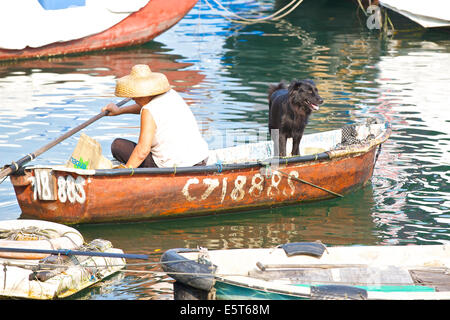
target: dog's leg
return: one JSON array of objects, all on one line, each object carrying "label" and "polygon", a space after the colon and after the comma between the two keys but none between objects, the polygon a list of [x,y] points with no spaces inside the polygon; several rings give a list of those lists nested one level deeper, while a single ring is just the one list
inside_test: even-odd
[{"label": "dog's leg", "polygon": [[299,148],[300,142],[302,138],[303,134],[303,131],[301,131],[301,132],[295,135],[294,135],[293,139],[292,152],[292,156],[300,155]]},{"label": "dog's leg", "polygon": [[281,157],[285,157],[286,155],[286,146],[287,136],[283,134],[280,134],[279,139],[279,156]]},{"label": "dog's leg", "polygon": [[297,137],[293,137],[292,154],[292,156],[300,155],[299,152],[299,146],[301,138],[302,137],[295,136]]},{"label": "dog's leg", "polygon": [[278,158],[280,150],[279,149],[279,129],[270,129],[270,132],[271,138],[273,142],[274,149],[273,150],[273,156]]}]

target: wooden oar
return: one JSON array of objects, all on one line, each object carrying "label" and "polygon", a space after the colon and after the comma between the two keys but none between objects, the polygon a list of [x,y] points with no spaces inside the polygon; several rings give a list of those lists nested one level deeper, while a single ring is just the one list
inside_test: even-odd
[{"label": "wooden oar", "polygon": [[307,269],[305,268],[314,269],[314,268],[321,269],[345,268],[366,268],[369,266],[366,264],[318,264],[320,263],[314,264],[264,264],[258,261],[256,264],[258,268],[262,271],[266,271],[268,269]]},{"label": "wooden oar", "polygon": [[[21,168],[25,164],[34,159],[51,148],[73,135],[94,122],[107,115],[110,111],[103,111],[85,122],[69,131],[60,137],[51,142],[32,153],[28,154],[17,161],[13,162],[0,171],[0,179],[1,179],[12,174]],[[120,107],[125,104],[131,100],[131,98],[127,98],[116,104]]]}]

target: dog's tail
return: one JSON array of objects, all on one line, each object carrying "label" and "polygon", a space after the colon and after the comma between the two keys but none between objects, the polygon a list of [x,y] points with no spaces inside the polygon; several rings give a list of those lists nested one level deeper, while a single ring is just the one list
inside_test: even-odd
[{"label": "dog's tail", "polygon": [[276,85],[269,85],[268,94],[268,99],[270,104],[272,94],[276,91],[282,89],[286,89],[287,87],[285,83],[283,82],[281,82]]}]

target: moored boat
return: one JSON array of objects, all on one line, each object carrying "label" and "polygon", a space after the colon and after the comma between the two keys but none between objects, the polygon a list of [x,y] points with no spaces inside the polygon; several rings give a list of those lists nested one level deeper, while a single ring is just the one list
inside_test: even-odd
[{"label": "moored boat", "polygon": [[209,250],[205,248],[193,249],[171,249],[166,251],[161,258],[162,268],[171,277],[176,280],[174,284],[174,298],[182,300],[197,299],[239,300],[264,299],[278,300],[291,299],[360,300],[371,299],[407,300],[450,299],[450,245],[369,246],[347,246],[325,247],[321,242],[308,242],[306,243],[290,243],[271,248]]},{"label": "moored boat", "polygon": [[[322,200],[342,196],[367,184],[371,178],[380,147],[389,137],[391,130],[388,123],[378,123],[369,118],[364,124],[346,126],[341,129],[305,135],[300,144],[300,156],[278,158],[273,156],[273,142],[265,141],[210,151],[207,165],[190,167],[85,170],[70,168],[63,165],[41,166],[27,166],[10,176],[22,214],[21,218],[33,218],[69,224],[151,220],[203,215],[252,209]],[[292,141],[288,141],[287,149],[291,150]]]},{"label": "moored boat", "polygon": [[397,13],[411,20],[425,28],[446,28],[450,27],[450,5],[448,1],[442,0],[420,1],[412,1],[390,0],[379,0],[380,5]]},{"label": "moored boat", "polygon": [[0,297],[7,298],[17,298],[43,300],[65,298],[70,296],[118,272],[124,267],[126,262],[123,257],[123,251],[112,247],[111,241],[96,239],[86,244],[82,236],[75,228],[51,222],[36,220],[8,220],[0,222],[0,264],[2,268],[0,275]]},{"label": "moored boat", "polygon": [[[22,1],[2,2],[1,9],[1,24],[2,30],[10,30],[1,34],[0,39],[0,60],[36,58],[78,53],[122,47],[141,44],[149,41],[173,26],[189,12],[198,0],[148,0],[118,1],[78,0],[50,1],[42,0]],[[62,5],[55,8],[55,4]]]}]

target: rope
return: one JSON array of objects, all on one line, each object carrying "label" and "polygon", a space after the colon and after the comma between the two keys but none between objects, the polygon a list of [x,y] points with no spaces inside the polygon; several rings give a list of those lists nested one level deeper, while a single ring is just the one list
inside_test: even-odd
[{"label": "rope", "polygon": [[221,173],[223,169],[222,161],[219,159],[216,164],[216,165],[218,168],[218,173]]},{"label": "rope", "polygon": [[[299,6],[304,0],[293,0],[288,4],[276,12],[268,16],[259,18],[245,18],[234,13],[225,8],[221,3],[216,0],[211,0],[216,4],[223,10],[230,15],[235,17],[239,20],[231,19],[223,14],[219,11],[219,14],[226,19],[232,22],[244,24],[250,24],[268,21],[269,20],[276,21],[284,17],[289,14]],[[209,6],[212,11],[218,11],[210,4],[208,0],[205,0],[205,3]],[[288,12],[281,13],[286,10]],[[287,9],[292,6],[292,8]]]},{"label": "rope", "polygon": [[35,240],[46,240],[56,238],[61,236],[56,230],[52,229],[41,229],[37,227],[29,226],[31,227],[26,227],[19,229],[0,229],[0,239],[11,240],[22,240],[27,237],[32,238]]},{"label": "rope", "polygon": [[6,287],[7,273],[7,265],[4,261],[3,266],[4,278],[4,282],[3,289],[5,292]]},{"label": "rope", "polygon": [[377,162],[379,156],[381,152],[381,150],[382,144],[380,144],[377,151],[374,162],[373,166],[373,170],[374,169]]},{"label": "rope", "polygon": [[18,170],[19,167],[17,163],[13,161],[12,162],[10,166],[10,167],[14,167],[13,172],[14,170],[14,172]]},{"label": "rope", "polygon": [[84,240],[82,236],[78,233],[74,231],[68,231],[64,233],[63,232],[62,237],[65,237],[69,239],[72,243],[73,244],[76,246],[77,245],[76,242],[70,237],[66,235],[71,233],[76,235],[82,239],[83,240]]},{"label": "rope", "polygon": [[296,177],[279,170],[276,170],[279,172],[288,177],[289,177],[295,181],[310,185],[314,187],[327,192],[336,196],[340,197],[344,197],[344,196],[338,193],[334,192],[330,190],[314,184],[312,183]]},{"label": "rope", "polygon": [[[336,196],[341,197],[345,197],[341,194],[337,193],[325,188],[312,183],[289,174],[284,172],[280,170],[275,170],[278,172],[288,177],[297,182],[300,182],[306,184],[324,191]],[[266,168],[266,177],[271,174],[271,170],[272,170],[269,164],[270,163],[265,163],[261,161],[258,161],[258,163]],[[270,172],[269,174],[267,173]]]}]

